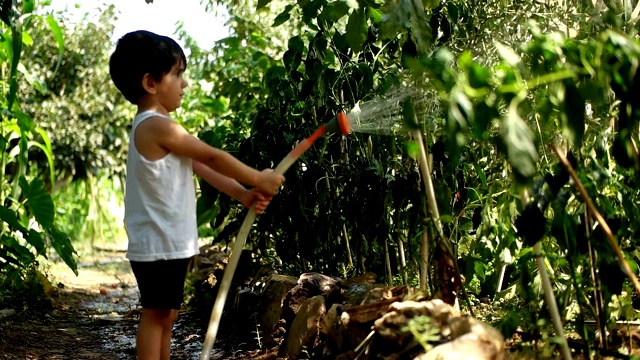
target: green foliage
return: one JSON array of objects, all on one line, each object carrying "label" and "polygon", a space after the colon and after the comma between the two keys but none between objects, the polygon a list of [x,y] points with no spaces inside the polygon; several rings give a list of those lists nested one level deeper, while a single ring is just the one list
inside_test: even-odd
[{"label": "green foliage", "polygon": [[[0,59],[4,60],[0,65],[1,73],[9,76],[5,79],[0,79],[0,167],[0,219],[3,225],[0,237],[0,290],[20,293],[29,283],[30,275],[35,269],[38,259],[48,257],[50,249],[54,249],[60,258],[77,274],[77,268],[73,249],[68,236],[57,228],[53,201],[47,189],[47,180],[50,186],[53,180],[53,151],[47,135],[23,109],[18,84],[19,72],[24,73],[26,68],[21,64],[24,46],[29,46],[34,42],[27,32],[41,18],[33,12],[35,4],[31,1],[23,1],[12,7],[2,9],[3,23],[0,27],[0,34],[3,40],[0,49]],[[40,167],[32,160],[31,153],[45,155]],[[56,37],[60,37],[54,20],[48,19],[48,23]],[[58,41],[58,49],[62,46]],[[40,174],[46,181],[38,177]]]},{"label": "green foliage", "polygon": [[[51,14],[33,19],[30,36],[39,40],[24,49],[23,61],[26,65],[21,73],[20,91],[23,99],[22,110],[48,133],[53,151],[53,163],[56,170],[55,184],[48,185],[54,190],[73,180],[82,180],[92,175],[120,176],[124,175],[124,163],[128,133],[133,107],[125,101],[112,84],[108,72],[108,59],[112,50],[110,37],[114,26],[112,22],[115,17],[115,7],[104,8],[97,20],[85,19],[74,23],[64,14]],[[31,157],[41,171],[49,167],[46,158],[35,152]]]},{"label": "green foliage", "polygon": [[[520,322],[540,326],[532,314],[540,313],[538,283],[531,246],[539,241],[544,249],[561,309],[588,342],[591,338],[580,317],[607,316],[603,308],[624,289],[624,277],[599,227],[584,218],[584,205],[555,163],[547,145],[557,143],[575,156],[574,167],[596,205],[616,225],[616,235],[629,260],[637,261],[636,245],[638,205],[638,152],[637,65],[640,55],[631,22],[620,22],[621,9],[594,7],[590,2],[568,1],[561,5],[524,1],[428,1],[392,0],[384,2],[307,0],[290,3],[271,1],[250,2],[218,1],[231,9],[234,36],[220,42],[214,51],[219,62],[196,50],[199,75],[211,85],[211,92],[199,87],[196,93],[212,106],[204,109],[195,101],[186,107],[204,120],[196,123],[204,140],[226,148],[254,167],[274,167],[296,144],[337,113],[386,94],[396,84],[410,85],[427,95],[428,112],[415,112],[417,120],[408,123],[424,132],[430,154],[438,205],[447,236],[451,238],[470,289],[490,298],[510,294],[519,296],[504,316],[501,326],[509,336]],[[417,147],[405,136],[356,133],[344,139],[329,135],[319,139],[286,174],[287,182],[251,233],[252,248],[264,254],[275,252],[285,271],[319,271],[346,276],[367,271],[384,274],[384,239],[394,238],[389,256],[393,265],[400,263],[397,252],[404,248],[410,259],[406,269],[415,274],[420,262],[419,239],[423,231],[425,195],[415,159]],[[199,204],[201,223],[209,223],[219,242],[234,237],[239,225],[240,209],[204,186]],[[527,188],[534,204],[524,209],[518,197]],[[605,281],[593,281],[590,272],[595,269]],[[500,269],[505,263],[508,271],[500,284]],[[410,120],[412,111],[407,103],[405,120]],[[256,8],[262,23],[252,22]],[[602,294],[602,303],[596,306],[594,298]],[[549,325],[544,312],[540,324]],[[515,312],[525,303],[526,313]]]}]

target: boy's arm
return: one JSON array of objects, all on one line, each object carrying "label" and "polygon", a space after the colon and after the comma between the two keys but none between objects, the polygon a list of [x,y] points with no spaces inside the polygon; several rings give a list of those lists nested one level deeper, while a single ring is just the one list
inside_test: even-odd
[{"label": "boy's arm", "polygon": [[191,135],[180,125],[173,121],[164,119],[156,126],[151,127],[153,134],[147,134],[158,139],[158,144],[162,147],[178,155],[190,158],[196,162],[198,162],[223,175],[244,184],[257,187],[269,195],[274,195],[284,180],[284,177],[269,171],[259,171],[251,167],[246,165],[230,154],[222,150],[212,147]]},{"label": "boy's arm", "polygon": [[242,202],[244,193],[248,191],[246,188],[237,181],[220,173],[197,161],[193,161],[193,171],[199,176],[212,186],[231,197],[241,202]]},{"label": "boy's arm", "polygon": [[212,186],[243,204],[244,206],[249,207],[256,201],[256,214],[262,214],[270,202],[270,197],[266,197],[258,192],[254,190],[247,189],[237,181],[222,174],[197,161],[193,161],[192,167],[194,172]]}]

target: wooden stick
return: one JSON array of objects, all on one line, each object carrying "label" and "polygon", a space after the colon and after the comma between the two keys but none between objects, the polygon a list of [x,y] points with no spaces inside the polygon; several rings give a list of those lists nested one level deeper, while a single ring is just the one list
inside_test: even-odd
[{"label": "wooden stick", "polygon": [[575,171],[567,159],[559,150],[555,144],[550,145],[562,164],[568,172],[573,180],[575,185],[588,208],[590,214],[600,225],[614,251],[619,262],[626,272],[628,276],[634,285],[639,296],[640,294],[640,282],[630,267],[617,243],[611,230],[602,215],[601,215],[588,195],[586,190],[577,175]]}]

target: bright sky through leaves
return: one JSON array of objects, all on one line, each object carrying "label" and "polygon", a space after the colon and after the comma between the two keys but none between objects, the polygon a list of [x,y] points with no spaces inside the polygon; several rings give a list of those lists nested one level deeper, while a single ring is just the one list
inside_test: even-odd
[{"label": "bright sky through leaves", "polygon": [[91,17],[99,12],[101,8],[114,4],[119,14],[115,24],[113,37],[114,41],[126,33],[131,31],[143,29],[178,39],[174,36],[178,21],[182,21],[186,32],[203,48],[210,48],[215,41],[228,36],[228,29],[224,26],[225,21],[224,17],[205,12],[205,7],[200,0],[154,0],[153,4],[148,4],[143,0],[51,0],[51,6],[57,10],[65,10],[79,18],[85,13],[89,13]]}]

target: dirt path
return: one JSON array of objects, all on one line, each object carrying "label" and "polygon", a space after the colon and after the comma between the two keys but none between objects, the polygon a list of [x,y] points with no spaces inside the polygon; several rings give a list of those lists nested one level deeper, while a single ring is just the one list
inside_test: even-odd
[{"label": "dirt path", "polygon": [[[77,360],[101,359],[106,360],[135,359],[135,335],[139,313],[138,294],[134,279],[123,252],[106,252],[94,257],[89,257],[79,263],[78,276],[61,264],[52,266],[48,274],[57,293],[52,298],[52,308],[48,311],[40,313],[17,311],[15,315],[0,318],[0,359],[57,360],[70,359]],[[194,328],[188,313],[184,313],[175,325],[172,359],[197,359],[201,348],[202,339],[199,329]]]}]

